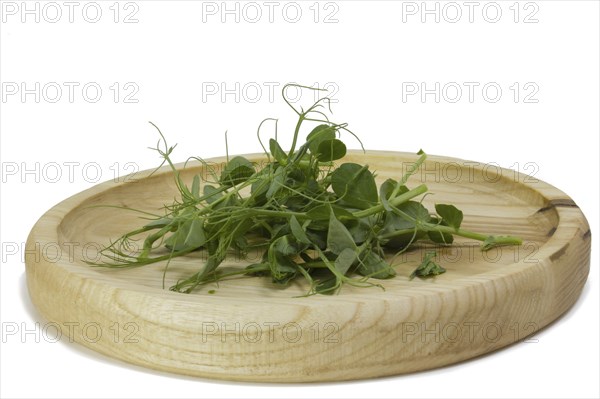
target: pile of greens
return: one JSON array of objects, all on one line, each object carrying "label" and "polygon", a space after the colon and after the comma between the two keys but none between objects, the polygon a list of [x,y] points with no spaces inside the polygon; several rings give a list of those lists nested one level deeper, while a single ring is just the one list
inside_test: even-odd
[{"label": "pile of greens", "polygon": [[[388,179],[378,187],[370,166],[347,162],[336,165],[346,154],[346,146],[340,138],[343,132],[357,137],[344,125],[329,121],[330,100],[325,96],[306,110],[295,108],[285,96],[286,85],[283,89],[283,99],[298,115],[291,148],[285,152],[276,139],[269,139],[268,151],[260,140],[260,130],[266,120],[260,124],[257,134],[268,160],[261,169],[243,156],[228,157],[219,174],[207,167],[211,179],[200,189],[201,176],[195,175],[191,186],[185,185],[169,156],[175,147],[169,147],[160,131],[161,140],[155,149],[172,169],[181,198],[165,208],[165,214],[155,218],[145,225],[118,238],[102,251],[103,261],[95,265],[117,268],[139,266],[165,261],[200,250],[206,251],[207,257],[196,273],[171,287],[172,291],[189,293],[200,285],[218,281],[235,275],[268,276],[276,285],[285,286],[295,279],[305,278],[310,287],[308,294],[333,294],[344,284],[361,287],[378,285],[369,279],[389,279],[397,274],[385,255],[405,251],[419,239],[445,245],[452,244],[455,235],[482,241],[482,251],[498,245],[521,244],[518,237],[486,235],[461,229],[463,213],[452,204],[436,204],[434,213],[429,211],[418,198],[428,191],[424,183],[411,189],[407,185],[408,178],[425,162],[426,154],[420,151],[418,159],[399,180]],[[224,272],[218,268],[232,250],[244,253],[258,248],[263,253],[261,262],[233,271]],[[410,277],[429,277],[446,271],[432,259],[436,253],[429,253]],[[320,123],[307,134],[304,144],[297,145],[303,122]],[[141,250],[131,254],[132,240],[146,234]],[[169,250],[156,255],[157,249],[163,246]],[[316,90],[306,86],[292,85],[302,89]]]}]

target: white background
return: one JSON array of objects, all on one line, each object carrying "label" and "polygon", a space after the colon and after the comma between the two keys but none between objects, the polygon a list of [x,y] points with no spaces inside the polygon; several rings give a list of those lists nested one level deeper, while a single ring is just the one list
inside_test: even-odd
[{"label": "white background", "polygon": [[[221,22],[222,3],[139,1],[130,4],[98,1],[101,19],[93,24],[95,8],[80,1],[70,23],[67,6],[57,3],[63,17],[55,24],[56,9],[39,2],[39,23],[35,14],[23,15],[21,2],[3,2],[0,46],[2,195],[1,200],[1,316],[3,332],[15,325],[21,330],[46,322],[33,310],[26,291],[21,246],[35,221],[56,202],[94,185],[98,171],[100,181],[156,166],[159,158],[146,147],[156,144],[157,134],[146,121],[156,122],[172,144],[179,143],[173,158],[179,162],[191,155],[210,157],[224,154],[224,132],[228,129],[230,154],[261,151],[254,132],[263,117],[280,117],[280,139],[288,144],[295,117],[280,100],[279,91],[286,81],[336,88],[334,114],[338,121],[346,121],[362,138],[366,148],[443,154],[518,169],[559,187],[575,200],[591,223],[593,242],[591,273],[580,300],[563,318],[537,334],[535,343],[519,343],[487,356],[433,371],[382,379],[334,384],[270,385],[217,382],[154,372],[102,357],[66,340],[53,344],[34,334],[3,335],[1,346],[1,396],[6,397],[92,397],[295,396],[518,397],[598,397],[599,354],[598,235],[599,69],[599,4],[594,1],[555,1],[478,3],[469,22],[469,9],[464,3],[439,3],[439,23],[433,14],[421,22],[421,3],[341,1],[331,3],[297,2],[303,14],[295,24],[294,4],[282,16],[284,1],[275,7],[270,23],[267,6],[259,1],[262,19],[252,24],[256,9],[239,2],[239,23],[231,13]],[[429,89],[451,83],[436,102],[433,94],[403,97],[403,89],[425,82]],[[93,89],[85,99],[81,88],[89,82],[99,86],[103,95],[93,104]],[[210,95],[207,88],[234,89],[239,84],[239,95]],[[492,89],[485,98],[481,88],[489,82],[503,89],[497,103]],[[33,93],[21,98],[21,83],[32,89],[40,82],[39,103]],[[452,103],[455,85],[464,87],[461,99]],[[62,97],[52,104],[56,86],[63,86]],[[77,85],[70,102],[66,81]],[[465,81],[476,85],[471,102]],[[269,86],[276,87],[275,98],[269,98]],[[463,17],[454,22],[457,4]],[[494,24],[496,8],[503,12]],[[302,104],[308,104],[309,94],[304,93]],[[521,91],[515,99],[515,81]],[[36,2],[26,2],[32,10]]]}]

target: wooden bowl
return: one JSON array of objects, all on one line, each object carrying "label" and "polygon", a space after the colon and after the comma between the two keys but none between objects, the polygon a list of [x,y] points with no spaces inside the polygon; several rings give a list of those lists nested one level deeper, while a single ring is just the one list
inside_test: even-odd
[{"label": "wooden bowl", "polygon": [[[380,281],[385,289],[344,287],[339,295],[302,297],[308,287],[298,282],[283,290],[273,286],[268,278],[244,277],[205,286],[188,295],[162,289],[164,263],[123,270],[91,267],[84,262],[97,260],[97,250],[125,232],[144,224],[138,213],[107,207],[89,207],[100,204],[125,206],[155,212],[178,197],[171,170],[164,168],[150,177],[145,172],[123,182],[105,182],[69,198],[47,211],[32,229],[26,247],[27,282],[31,299],[41,314],[77,342],[102,354],[154,369],[218,379],[275,382],[330,381],[370,378],[435,368],[478,356],[526,338],[564,313],[578,299],[589,273],[591,233],[586,219],[575,203],[564,193],[550,185],[514,171],[446,157],[430,156],[419,172],[409,180],[409,187],[424,182],[433,194],[423,201],[431,209],[434,202],[455,204],[465,213],[463,227],[484,233],[518,235],[524,239],[523,246],[503,247],[483,253],[475,242],[458,238],[451,247],[440,249],[440,262],[448,272],[427,280],[407,278],[430,245],[422,244],[396,260],[398,274],[394,279]],[[377,174],[378,183],[389,177],[398,178],[416,156],[410,153],[370,152],[350,152],[344,160],[368,164]],[[172,260],[163,283],[167,287],[203,266],[202,252]],[[189,182],[195,174],[206,175],[204,166],[197,164],[182,170],[182,177]],[[236,259],[234,255],[223,267],[239,268],[257,259]],[[262,155],[250,155],[251,160],[261,162]],[[225,159],[210,159],[218,167]]]}]

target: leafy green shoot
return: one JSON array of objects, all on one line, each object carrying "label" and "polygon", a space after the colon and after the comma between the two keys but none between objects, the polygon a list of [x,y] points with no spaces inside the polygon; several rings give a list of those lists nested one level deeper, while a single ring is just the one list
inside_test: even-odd
[{"label": "leafy green shoot", "polygon": [[[169,287],[171,291],[189,293],[201,286],[241,276],[270,278],[274,287],[284,288],[303,279],[308,287],[306,295],[339,293],[343,286],[384,288],[374,280],[393,279],[397,274],[393,265],[397,255],[411,250],[416,242],[423,240],[449,246],[457,236],[482,242],[482,251],[501,245],[521,245],[519,237],[484,234],[462,229],[463,212],[451,204],[435,204],[435,212],[430,212],[422,202],[429,190],[425,184],[409,185],[411,178],[428,159],[422,150],[405,173],[378,186],[376,176],[369,166],[344,161],[347,151],[343,137],[350,134],[365,151],[361,141],[348,127],[347,123],[331,122],[331,99],[323,97],[305,109],[295,107],[284,94],[290,86],[302,90],[322,90],[289,83],[282,90],[283,99],[298,116],[290,149],[283,148],[278,140],[279,119],[267,118],[259,124],[256,134],[267,161],[261,165],[243,156],[230,156],[226,135],[226,163],[211,166],[200,157],[187,158],[201,163],[204,172],[186,183],[171,157],[175,146],[169,146],[163,133],[152,123],[160,137],[154,149],[163,160],[155,172],[165,164],[172,170],[179,197],[166,205],[160,213],[141,211],[143,221],[138,228],[125,233],[102,249],[102,260],[91,265],[113,268],[139,267],[163,261],[163,287],[173,259],[200,251],[198,270]],[[258,251],[262,254],[259,262],[232,271],[219,267],[231,254],[242,255]],[[446,270],[434,262],[435,252],[428,255],[409,277],[427,277],[442,273]],[[262,134],[268,122],[274,124],[274,136],[263,142]],[[301,134],[305,129],[308,133],[303,140]]]}]

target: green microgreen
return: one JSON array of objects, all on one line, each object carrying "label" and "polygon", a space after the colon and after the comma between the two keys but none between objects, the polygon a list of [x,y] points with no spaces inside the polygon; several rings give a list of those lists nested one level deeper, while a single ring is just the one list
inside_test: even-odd
[{"label": "green microgreen", "polygon": [[[243,156],[227,157],[219,174],[199,157],[190,157],[204,165],[204,174],[194,176],[189,187],[170,158],[175,146],[170,147],[161,131],[153,124],[161,137],[154,149],[172,170],[180,198],[164,206],[164,214],[159,215],[142,211],[146,222],[140,227],[124,234],[101,250],[102,261],[92,265],[116,268],[141,266],[164,261],[163,280],[171,259],[204,250],[206,262],[199,262],[197,272],[169,287],[172,291],[189,293],[199,286],[242,275],[269,277],[275,286],[285,287],[298,279],[305,279],[310,288],[306,295],[337,293],[344,284],[358,287],[381,286],[370,279],[391,279],[397,274],[387,255],[407,251],[417,240],[428,240],[445,245],[451,244],[455,236],[482,241],[482,251],[501,245],[521,245],[521,239],[513,236],[496,236],[469,231],[461,228],[464,213],[453,205],[437,204],[433,214],[421,202],[428,189],[424,183],[411,188],[407,185],[410,178],[426,161],[427,156],[421,149],[416,160],[398,180],[388,179],[378,187],[374,173],[368,166],[343,161],[347,148],[342,137],[348,133],[362,144],[346,123],[338,124],[330,121],[330,99],[324,96],[305,110],[295,108],[285,96],[285,90],[292,86],[306,90],[321,90],[289,83],[282,90],[283,99],[298,116],[290,149],[285,151],[277,140],[278,119],[269,118],[260,123],[256,134],[268,162],[260,166]],[[232,251],[243,254],[256,249],[262,250],[262,261],[237,270],[224,272],[218,268]],[[434,261],[435,252],[430,252],[410,276],[426,277],[442,273],[446,270]],[[261,130],[266,121],[275,121],[275,138],[270,138],[266,147],[261,138]],[[300,145],[301,132],[306,122],[316,124]],[[141,239],[141,248],[135,244]]]}]

